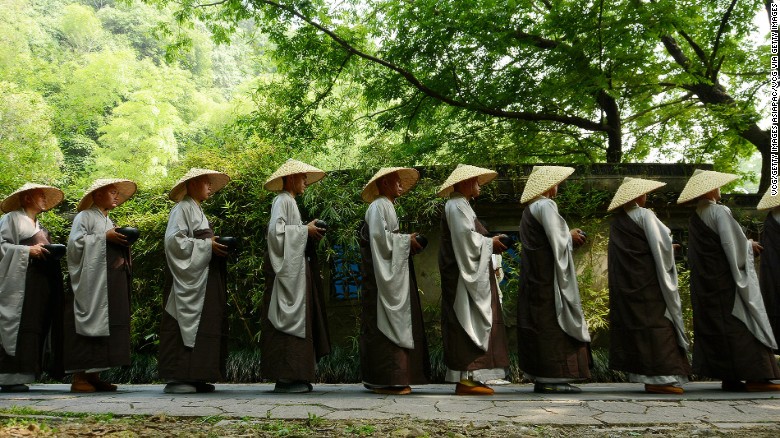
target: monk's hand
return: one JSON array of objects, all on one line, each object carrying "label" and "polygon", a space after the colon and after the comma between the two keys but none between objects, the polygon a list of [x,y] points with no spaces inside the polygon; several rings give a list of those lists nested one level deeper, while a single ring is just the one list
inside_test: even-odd
[{"label": "monk's hand", "polygon": [[315,224],[318,219],[314,219],[307,224],[307,228],[308,236],[316,240],[320,240],[323,236],[326,229],[318,228]]},{"label": "monk's hand", "polygon": [[578,247],[584,244],[586,240],[585,234],[584,233],[581,229],[577,228],[571,230],[571,235],[574,246],[578,246]]},{"label": "monk's hand", "polygon": [[32,258],[41,259],[45,257],[45,256],[49,254],[49,251],[44,248],[42,244],[35,244],[37,245],[30,246],[30,251],[29,256]]},{"label": "monk's hand", "polygon": [[109,230],[105,233],[106,237],[106,241],[123,246],[129,246],[126,236],[116,231],[117,229],[116,227]]},{"label": "monk's hand", "polygon": [[675,254],[679,254],[682,248],[682,246],[681,245],[677,243],[673,243],[672,246],[673,251]]},{"label": "monk's hand", "polygon": [[220,257],[226,257],[228,254],[227,250],[228,250],[227,246],[219,243],[215,240],[220,236],[213,236],[211,240],[212,240],[212,254],[214,254]]},{"label": "monk's hand", "polygon": [[754,256],[756,256],[760,255],[763,250],[763,248],[758,242],[751,240],[752,249],[753,249]]},{"label": "monk's hand", "polygon": [[508,248],[500,241],[501,235],[497,235],[497,236],[492,237],[493,253],[496,254],[500,254],[507,250]]},{"label": "monk's hand", "polygon": [[424,249],[416,239],[419,233],[415,232],[410,235],[410,245],[411,251],[410,251],[412,255],[415,255],[419,253]]}]

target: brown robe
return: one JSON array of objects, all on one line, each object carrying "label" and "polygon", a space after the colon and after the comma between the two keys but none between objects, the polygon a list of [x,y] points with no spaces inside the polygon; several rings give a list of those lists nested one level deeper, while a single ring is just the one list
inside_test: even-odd
[{"label": "brown robe", "polygon": [[745,324],[732,314],[737,289],[718,234],[707,226],[695,212],[690,218],[688,259],[690,268],[690,285],[694,327],[693,370],[695,374],[723,380],[752,380],[756,381],[780,378],[780,371],[771,349],[762,344],[748,329]]},{"label": "brown robe", "polygon": [[611,369],[649,376],[669,376],[690,375],[691,369],[685,350],[678,344],[675,327],[664,315],[667,308],[659,283],[654,259],[644,230],[637,225],[622,208],[615,215],[611,224],[608,252],[608,267],[610,310],[610,338],[609,365]]},{"label": "brown robe", "polygon": [[362,306],[360,346],[361,372],[363,382],[379,385],[400,386],[427,384],[430,380],[430,360],[420,298],[417,286],[412,255],[408,258],[409,268],[409,285],[411,304],[412,333],[414,344],[414,349],[402,348],[393,343],[377,328],[377,288],[370,245],[368,224],[364,221],[359,234],[360,251],[362,256],[361,265],[362,284],[361,293]]},{"label": "brown robe", "polygon": [[264,267],[266,285],[261,312],[261,371],[263,379],[272,380],[285,380],[314,382],[317,360],[330,353],[330,339],[325,310],[323,291],[316,250],[316,245],[312,240],[308,240],[305,252],[306,270],[306,338],[300,338],[277,330],[268,319],[268,313],[275,276],[269,256],[266,252]]},{"label": "brown robe", "polygon": [[[0,373],[16,374],[14,373],[34,374],[38,379],[44,369],[53,377],[61,378],[63,374],[62,363],[62,314],[54,309],[62,309],[63,281],[60,261],[49,258],[42,259],[30,258],[26,274],[24,300],[17,341],[16,356],[9,355],[0,347]],[[20,241],[20,245],[33,246],[40,243],[45,244],[50,243],[48,231],[42,229],[28,239]],[[52,347],[50,352],[44,352],[47,337],[50,337]],[[50,354],[46,365],[45,353]]]},{"label": "brown robe", "polygon": [[119,366],[127,366],[131,364],[130,349],[130,292],[132,284],[132,276],[130,254],[130,248],[106,242],[107,276],[108,309],[109,317],[109,336],[84,336],[76,333],[73,303],[75,298],[71,290],[67,295],[64,312],[64,351],[65,355],[64,364],[65,370],[74,371],[98,368],[107,368]]},{"label": "brown robe", "polygon": [[780,341],[780,225],[770,211],[764,223],[764,227],[760,242],[764,249],[761,254],[760,261],[760,285],[768,317],[776,340]]},{"label": "brown robe", "polygon": [[555,269],[552,250],[543,226],[534,218],[529,208],[525,208],[522,215],[519,234],[522,247],[521,256],[521,278],[517,304],[519,366],[524,372],[535,377],[577,379],[589,379],[592,360],[590,352],[590,343],[580,341],[570,336],[561,329],[556,317],[554,282]]},{"label": "brown robe", "polygon": [[[455,313],[454,304],[460,270],[457,264],[452,244],[452,238],[445,214],[441,215],[441,241],[438,260],[441,279],[442,295],[442,313],[441,318],[444,355],[444,362],[447,368],[456,371],[469,371],[487,369],[508,368],[509,360],[507,336],[494,273],[491,266],[488,266],[491,292],[492,325],[487,352],[480,349],[471,339],[461,326]],[[475,229],[479,234],[488,235],[487,231],[479,221],[475,219]]]},{"label": "brown robe", "polygon": [[[225,257],[211,256],[206,289],[201,317],[193,349],[184,345],[178,323],[165,309],[172,285],[172,277],[169,270],[167,273],[166,286],[164,291],[159,352],[159,375],[161,379],[169,381],[208,382],[223,381],[226,373],[226,364],[228,353],[227,291],[226,287],[227,267]],[[193,237],[197,239],[210,239],[214,236],[213,229],[194,230]]]}]

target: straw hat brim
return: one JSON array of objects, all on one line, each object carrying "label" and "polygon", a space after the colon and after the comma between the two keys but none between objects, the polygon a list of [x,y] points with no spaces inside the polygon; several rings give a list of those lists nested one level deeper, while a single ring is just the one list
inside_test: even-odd
[{"label": "straw hat brim", "polygon": [[454,191],[454,187],[457,183],[471,179],[476,177],[480,186],[487,184],[497,177],[498,173],[492,170],[470,165],[458,165],[440,187],[437,195],[444,198]]},{"label": "straw hat brim", "polygon": [[759,202],[756,208],[759,210],[770,210],[780,206],[780,191],[779,189],[778,194],[774,195],[771,194],[772,189],[770,187],[763,196]]},{"label": "straw hat brim", "polygon": [[64,199],[64,195],[63,191],[55,187],[51,186],[32,183],[25,183],[24,185],[6,197],[0,205],[0,209],[4,212],[10,212],[21,208],[21,195],[28,191],[37,190],[41,190],[45,193],[46,203],[45,210],[49,210],[60,203]]},{"label": "straw hat brim", "polygon": [[705,171],[697,170],[686,184],[677,201],[677,204],[682,204],[694,200],[703,195],[713,190],[721,187],[739,178],[737,175],[713,171]]},{"label": "straw hat brim", "polygon": [[323,170],[297,160],[289,159],[284,163],[269,177],[263,187],[268,191],[278,192],[283,190],[283,178],[292,175],[305,173],[307,177],[306,185],[310,185],[319,181],[326,176]]},{"label": "straw hat brim", "polygon": [[230,179],[228,175],[222,172],[208,169],[192,168],[176,183],[169,193],[169,199],[178,202],[183,199],[187,192],[186,185],[187,181],[204,175],[208,175],[211,185],[211,190],[212,194],[217,192],[226,186]]},{"label": "straw hat brim", "polygon": [[652,180],[637,178],[626,177],[621,185],[616,192],[607,210],[607,211],[611,211],[641,196],[666,185],[666,183]]},{"label": "straw hat brim", "polygon": [[570,176],[576,169],[564,166],[535,166],[529,176],[521,197],[521,203],[526,203],[541,195],[554,186],[559,184]]},{"label": "straw hat brim", "polygon": [[137,189],[137,185],[133,181],[125,179],[98,179],[93,182],[92,186],[88,188],[77,206],[77,211],[82,211],[91,207],[94,203],[92,197],[93,192],[110,185],[114,185],[117,189],[118,193],[118,200],[117,207],[133,196]]},{"label": "straw hat brim", "polygon": [[415,186],[419,179],[419,173],[416,169],[401,167],[390,167],[388,168],[381,168],[365,185],[361,193],[361,198],[367,203],[373,202],[379,195],[379,189],[376,183],[380,179],[385,176],[396,172],[399,175],[401,188],[401,195],[407,193],[411,188]]}]

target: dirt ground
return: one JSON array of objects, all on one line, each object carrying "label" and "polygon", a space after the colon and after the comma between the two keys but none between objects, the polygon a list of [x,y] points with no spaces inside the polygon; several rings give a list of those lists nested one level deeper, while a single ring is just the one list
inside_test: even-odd
[{"label": "dirt ground", "polygon": [[360,436],[409,438],[414,437],[587,437],[736,437],[767,438],[780,436],[780,425],[770,424],[732,429],[698,425],[648,426],[614,425],[604,426],[578,426],[524,425],[505,422],[469,422],[422,421],[404,418],[366,421],[348,420],[333,421],[314,416],[304,420],[227,419],[218,416],[194,418],[190,417],[144,416],[118,417],[111,415],[69,416],[35,415],[5,415],[0,418],[0,437],[29,437],[44,436],[67,437],[167,437],[171,436],[190,437],[311,437]]}]

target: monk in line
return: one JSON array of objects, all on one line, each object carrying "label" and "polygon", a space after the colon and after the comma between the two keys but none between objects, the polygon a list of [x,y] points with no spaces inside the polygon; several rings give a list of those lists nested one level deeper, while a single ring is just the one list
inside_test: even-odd
[{"label": "monk in line", "polygon": [[509,363],[507,339],[491,255],[504,252],[507,248],[500,240],[500,236],[489,237],[487,231],[478,220],[470,204],[480,193],[480,186],[492,181],[497,175],[495,171],[468,165],[459,165],[441,186],[438,195],[448,197],[441,220],[442,235],[439,256],[439,265],[442,288],[442,330],[445,364],[447,368],[445,380],[449,382],[457,382],[455,390],[457,395],[491,395],[495,391],[484,382],[506,378]]},{"label": "monk in line", "polygon": [[647,393],[681,394],[691,372],[691,368],[687,358],[688,341],[683,322],[674,254],[675,250],[670,231],[651,210],[644,208],[648,193],[666,184],[656,181],[627,177],[618,189],[607,211],[615,211],[610,229],[608,274],[610,297],[610,368],[626,372],[630,382],[644,383]]},{"label": "monk in line", "polygon": [[696,170],[687,183],[678,200],[679,205],[695,200],[696,212],[690,217],[688,258],[690,269],[690,283],[694,328],[693,370],[696,374],[722,380],[722,390],[727,391],[780,391],[780,386],[770,380],[780,378],[780,371],[772,351],[777,345],[767,315],[754,265],[754,258],[763,249],[758,243],[747,239],[728,207],[716,203],[721,199],[720,187],[738,179],[736,175],[712,171]]},{"label": "monk in line", "polygon": [[316,219],[307,224],[303,223],[295,198],[304,193],[307,185],[315,183],[326,175],[322,170],[291,158],[270,176],[264,186],[267,190],[279,193],[273,200],[267,235],[268,250],[264,265],[266,284],[261,316],[261,370],[263,377],[276,381],[274,392],[285,393],[311,392],[317,361],[330,352],[330,343],[320,274],[315,245],[322,237],[326,230],[315,225]]},{"label": "monk in line", "polygon": [[97,179],[86,192],[79,203],[67,245],[67,262],[73,294],[66,298],[64,338],[65,372],[73,374],[71,392],[116,391],[117,386],[100,379],[100,373],[113,367],[130,365],[130,295],[132,280],[130,246],[125,235],[121,234],[109,216],[109,212],[130,198],[135,193],[137,186],[133,181],[122,179]]},{"label": "monk in line", "polygon": [[417,233],[401,234],[393,202],[413,187],[419,178],[418,172],[413,168],[392,167],[381,169],[371,178],[362,191],[363,201],[370,203],[359,235],[362,260],[362,271],[363,285],[361,293],[362,307],[360,346],[361,356],[361,373],[364,386],[376,393],[398,395],[411,394],[411,385],[428,384],[430,379],[430,362],[421,304],[417,286],[412,256],[423,249],[416,239]]},{"label": "monk in line", "polygon": [[61,335],[62,327],[52,327],[52,320],[62,321],[54,315],[62,308],[63,281],[59,261],[43,246],[51,243],[48,232],[37,219],[38,214],[51,209],[63,200],[63,192],[55,187],[31,183],[27,183],[3,200],[0,209],[6,213],[0,220],[0,391],[5,392],[25,392],[29,390],[28,384],[39,378],[43,370],[43,355],[46,341],[52,329],[52,342]]},{"label": "monk in line", "polygon": [[578,247],[585,243],[585,236],[580,229],[569,230],[568,223],[559,215],[557,205],[553,199],[558,193],[558,185],[574,172],[574,168],[557,166],[534,166],[521,197],[521,203],[528,203],[523,212],[520,226],[521,256],[521,278],[517,309],[518,327],[518,353],[520,367],[527,378],[535,382],[534,393],[578,393],[582,391],[570,382],[589,378],[592,361],[590,353],[590,337],[582,309],[573,256],[574,246]]},{"label": "monk in line", "polygon": [[772,196],[770,188],[764,195],[757,206],[758,211],[767,211],[760,243],[763,248],[760,264],[760,284],[768,316],[776,342],[780,337],[780,274],[780,228],[780,193]]},{"label": "monk in line", "polygon": [[164,243],[169,276],[165,287],[159,351],[159,376],[168,382],[164,388],[165,393],[181,394],[214,392],[215,388],[210,382],[222,381],[225,377],[228,335],[226,265],[227,247],[217,242],[213,229],[202,209],[202,203],[226,185],[230,179],[226,174],[213,170],[192,168],[176,183],[169,193],[169,198],[177,203],[170,212]]}]

